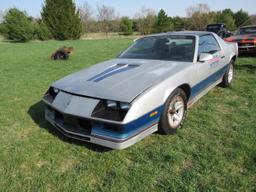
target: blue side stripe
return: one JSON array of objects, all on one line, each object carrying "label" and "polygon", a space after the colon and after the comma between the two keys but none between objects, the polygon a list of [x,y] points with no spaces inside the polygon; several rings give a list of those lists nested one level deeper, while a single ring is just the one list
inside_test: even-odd
[{"label": "blue side stripe", "polygon": [[107,130],[100,127],[93,127],[92,131],[92,135],[103,135],[110,138],[121,139],[126,139],[130,137],[131,137],[139,132],[144,130],[151,126],[152,125],[158,122],[159,120],[160,119],[156,119],[156,120],[148,122],[142,126],[132,130],[128,132],[126,132],[119,134],[121,133],[111,132],[107,131]]},{"label": "blue side stripe", "polygon": [[191,99],[198,95],[198,94],[204,90],[219,79],[223,76],[227,69],[228,65],[225,66],[207,78],[203,80],[191,88],[191,95],[190,99]]},{"label": "blue side stripe", "polygon": [[[123,133],[119,133],[108,131],[107,131],[103,128],[99,126],[97,126],[93,127],[92,132],[92,134],[102,135],[118,139],[123,139],[128,138],[130,137],[151,125],[158,122],[159,120],[164,107],[164,105],[162,105],[154,110],[153,110],[139,118],[138,119],[123,125]],[[151,113],[156,111],[159,112],[155,115],[151,117],[150,116]]]}]

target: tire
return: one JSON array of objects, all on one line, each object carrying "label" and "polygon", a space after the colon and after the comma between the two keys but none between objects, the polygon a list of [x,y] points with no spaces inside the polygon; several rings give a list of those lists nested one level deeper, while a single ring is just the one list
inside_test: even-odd
[{"label": "tire", "polygon": [[234,62],[232,59],[228,67],[228,68],[223,77],[223,79],[221,83],[221,86],[225,88],[230,87],[231,87],[232,82],[234,77]]},{"label": "tire", "polygon": [[159,124],[159,133],[164,134],[175,134],[177,131],[182,125],[185,119],[187,111],[187,98],[185,93],[182,89],[178,88],[171,93],[171,94],[168,98],[165,104],[163,114],[162,112]]}]

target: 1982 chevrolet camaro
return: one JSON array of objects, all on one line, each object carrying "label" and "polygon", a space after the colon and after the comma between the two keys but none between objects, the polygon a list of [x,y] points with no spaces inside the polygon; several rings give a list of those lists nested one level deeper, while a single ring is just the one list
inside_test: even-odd
[{"label": "1982 chevrolet camaro", "polygon": [[173,32],[153,35],[144,37],[137,40],[125,51],[116,58],[93,66],[70,75],[53,83],[45,94],[42,100],[46,103],[45,114],[46,119],[53,125],[63,134],[68,137],[97,144],[116,149],[122,149],[128,147],[154,132],[158,131],[165,134],[170,134],[174,133],[181,127],[186,115],[187,109],[202,96],[215,86],[221,84],[225,87],[230,87],[233,77],[234,63],[238,54],[238,48],[236,43],[231,43],[225,42],[218,36],[210,32],[191,32]]}]

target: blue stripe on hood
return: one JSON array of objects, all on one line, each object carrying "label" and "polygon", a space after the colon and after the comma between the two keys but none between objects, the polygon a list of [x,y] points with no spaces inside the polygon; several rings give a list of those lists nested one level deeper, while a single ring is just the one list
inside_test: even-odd
[{"label": "blue stripe on hood", "polygon": [[138,67],[140,65],[129,64],[131,65],[125,64],[118,64],[114,66],[107,69],[101,73],[96,75],[93,77],[87,80],[89,81],[98,82],[106,78],[114,75],[115,74],[122,72]]},{"label": "blue stripe on hood", "polygon": [[105,74],[110,72],[120,67],[120,65],[116,65],[112,66],[108,68],[104,71],[88,79],[88,81],[92,81],[97,78],[103,75],[105,75]]}]

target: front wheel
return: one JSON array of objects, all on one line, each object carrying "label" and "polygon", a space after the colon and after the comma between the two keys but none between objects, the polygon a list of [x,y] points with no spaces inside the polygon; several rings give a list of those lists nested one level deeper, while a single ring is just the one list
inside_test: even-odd
[{"label": "front wheel", "polygon": [[162,114],[160,119],[159,128],[159,132],[163,134],[172,134],[176,133],[177,129],[179,129],[183,123],[186,115],[187,109],[187,100],[185,92],[181,89],[177,88],[179,89],[174,90],[173,92],[168,98],[165,104],[163,113]]},{"label": "front wheel", "polygon": [[229,65],[228,68],[228,69],[225,74],[224,73],[223,79],[221,83],[222,86],[225,87],[231,87],[232,82],[234,77],[234,61],[232,60]]}]

